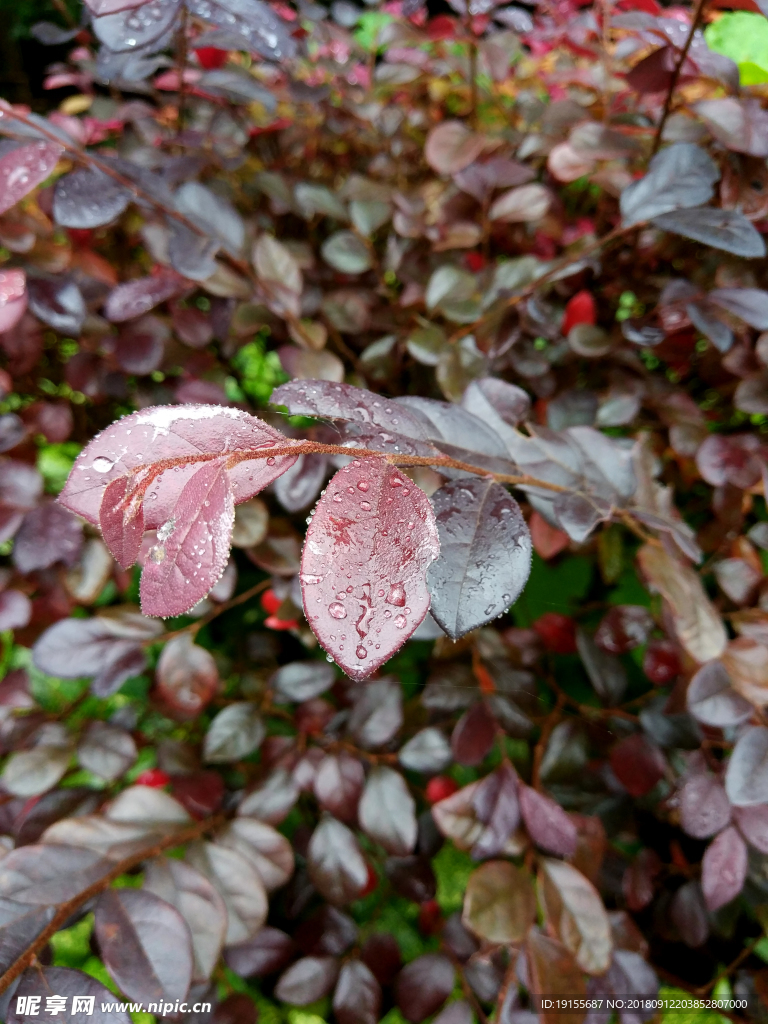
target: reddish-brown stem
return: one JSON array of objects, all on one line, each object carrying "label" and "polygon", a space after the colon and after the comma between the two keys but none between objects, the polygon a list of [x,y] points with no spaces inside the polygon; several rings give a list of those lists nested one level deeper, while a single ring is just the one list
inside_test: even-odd
[{"label": "reddish-brown stem", "polygon": [[689,33],[683,46],[672,74],[666,96],[661,118],[657,127],[652,147],[651,156],[656,154],[661,143],[665,125],[671,111],[674,95],[683,67],[699,24],[703,16],[707,0],[698,0],[694,13]]},{"label": "reddish-brown stem", "polygon": [[59,906],[54,916],[48,924],[4,973],[0,979],[0,994],[35,961],[38,955],[67,920],[86,903],[100,893],[122,875],[148,860],[168,850],[199,837],[225,821],[225,816],[217,815],[171,833],[150,846],[119,861],[103,876],[72,898]]}]

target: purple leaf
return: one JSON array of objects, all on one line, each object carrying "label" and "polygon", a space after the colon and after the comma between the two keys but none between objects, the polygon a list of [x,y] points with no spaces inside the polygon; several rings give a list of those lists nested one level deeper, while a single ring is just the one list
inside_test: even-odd
[{"label": "purple leaf", "polygon": [[382,995],[380,985],[369,968],[360,960],[350,960],[342,965],[333,999],[333,1011],[338,1024],[375,1024],[379,1020]]},{"label": "purple leaf", "polygon": [[264,0],[186,0],[190,13],[222,29],[230,38],[234,37],[240,47],[246,48],[271,60],[287,59],[295,56],[296,47],[283,22]]},{"label": "purple leaf", "polygon": [[361,828],[369,837],[383,846],[390,854],[404,856],[414,849],[417,836],[417,824],[414,801],[401,774],[387,767],[379,766],[371,769],[358,809],[358,815]]},{"label": "purple leaf", "polygon": [[308,847],[307,860],[309,873],[315,887],[331,904],[344,905],[358,898],[368,883],[368,867],[353,832],[330,815],[326,815],[321,820],[313,834]]},{"label": "purple leaf", "polygon": [[51,328],[61,334],[79,335],[86,316],[86,308],[83,296],[78,286],[73,280],[63,277],[51,279],[37,277],[28,279],[28,297],[30,311]]},{"label": "purple leaf", "polygon": [[722,288],[716,289],[709,293],[709,301],[721,307],[758,330],[768,330],[768,292],[755,288]]},{"label": "purple leaf", "polygon": [[662,229],[745,258],[760,258],[766,256],[765,242],[752,223],[739,211],[701,207],[691,209],[678,209],[653,218],[653,224]]},{"label": "purple leaf", "polygon": [[105,490],[100,509],[99,523],[104,540],[110,552],[121,567],[126,570],[137,562],[145,528],[143,508],[138,500],[130,500],[130,495],[126,496],[130,481],[128,476],[122,476],[110,481]]},{"label": "purple leaf", "polygon": [[325,757],[318,768],[313,785],[315,795],[323,808],[342,821],[355,821],[358,803],[364,784],[364,772],[362,764],[359,759],[341,750],[338,754],[330,754]]},{"label": "purple leaf", "polygon": [[520,821],[520,807],[518,799],[518,779],[513,769],[507,765],[503,765],[479,782],[472,796],[472,805],[478,821],[485,826],[473,846],[471,852],[473,859],[477,860],[498,855],[504,850],[508,840],[517,828]]},{"label": "purple leaf", "polygon": [[158,691],[162,698],[177,715],[186,719],[197,717],[213,698],[219,686],[219,676],[216,663],[211,653],[193,642],[188,633],[173,638],[165,645],[157,665],[157,675]]},{"label": "purple leaf", "polygon": [[719,832],[729,824],[731,813],[730,803],[722,785],[714,776],[698,774],[690,777],[685,783],[679,795],[681,827],[690,835],[700,839],[707,838]]},{"label": "purple leaf", "polygon": [[622,192],[620,201],[623,223],[629,225],[646,221],[682,207],[697,207],[709,201],[713,194],[713,186],[720,176],[719,170],[706,151],[692,143],[683,142],[674,144],[662,150],[653,157],[646,175],[641,179],[632,183]]},{"label": "purple leaf", "polygon": [[25,627],[30,621],[32,614],[32,604],[27,595],[20,591],[14,589],[10,589],[0,592],[0,631],[11,630]]},{"label": "purple leaf", "polygon": [[731,901],[740,893],[746,878],[748,863],[747,847],[735,827],[729,827],[715,838],[705,851],[702,863],[702,890],[707,908],[711,911],[715,911]]},{"label": "purple leaf", "polygon": [[461,764],[471,766],[480,764],[488,754],[496,738],[497,724],[485,701],[475,702],[456,724],[451,739],[451,746],[455,759]]},{"label": "purple leaf", "polygon": [[275,928],[265,926],[252,939],[228,947],[223,956],[228,967],[243,978],[262,977],[282,969],[292,957],[295,949],[294,944],[289,935]]},{"label": "purple leaf", "polygon": [[234,524],[234,498],[224,459],[217,459],[198,468],[185,485],[174,508],[172,516],[158,531],[156,545],[150,549],[141,580],[141,603],[144,614],[171,617],[185,613],[210,591],[221,576],[228,562],[232,529]]},{"label": "purple leaf", "polygon": [[293,662],[282,666],[274,675],[270,681],[279,696],[291,701],[303,702],[318,696],[332,687],[335,677],[335,672],[332,666],[321,661],[309,661]]},{"label": "purple leaf", "polygon": [[134,613],[122,616],[99,616],[89,619],[66,619],[56,623],[42,634],[33,646],[33,659],[36,666],[48,674],[63,678],[95,677],[93,690],[103,696],[116,691],[126,679],[141,672],[147,663],[141,643],[158,635],[163,630],[160,623]]},{"label": "purple leaf", "polygon": [[188,925],[177,909],[148,891],[128,888],[108,889],[101,894],[95,909],[95,934],[104,964],[112,977],[128,998],[145,1002],[165,1002],[186,999],[192,976],[192,943]]},{"label": "purple leaf", "polygon": [[141,6],[147,0],[85,0],[86,5],[94,16],[100,16],[117,13],[122,11]]},{"label": "purple leaf", "polygon": [[0,896],[33,905],[50,905],[66,902],[87,889],[110,871],[114,865],[89,849],[65,845],[32,845],[20,847],[12,851],[3,859],[0,871]]},{"label": "purple leaf", "polygon": [[127,207],[131,199],[131,192],[98,168],[85,168],[74,171],[58,180],[54,193],[53,212],[55,221],[61,226],[80,229],[91,229],[108,223],[120,215]]},{"label": "purple leaf", "polygon": [[441,557],[428,568],[427,581],[432,598],[431,607],[432,615],[449,636],[456,639],[503,613],[516,601],[530,574],[532,545],[529,531],[516,502],[501,485],[486,478],[461,478],[440,488],[432,497],[440,541]]},{"label": "purple leaf", "polygon": [[[106,486],[114,479],[163,460],[199,459],[201,455],[217,456],[289,443],[283,435],[259,419],[240,410],[217,406],[187,405],[152,407],[122,418],[95,437],[77,458],[69,479],[59,499],[65,506],[95,525],[99,523],[99,515]],[[176,473],[170,468],[155,479],[144,500],[144,512],[147,529],[160,528],[170,517],[185,485],[199,464],[191,462]],[[256,494],[293,463],[293,456],[281,456],[271,463],[268,458],[240,461],[229,472],[236,504]]]},{"label": "purple leaf", "polygon": [[376,670],[404,643],[424,618],[430,605],[425,578],[427,568],[439,553],[439,541],[432,510],[426,495],[398,470],[379,459],[356,460],[336,474],[317,505],[307,533],[301,564],[301,583],[306,618],[324,648],[352,679],[362,680]]},{"label": "purple leaf", "polygon": [[189,285],[184,278],[168,270],[163,270],[155,275],[130,281],[117,286],[110,294],[105,305],[105,315],[113,323],[123,322],[143,315],[161,303],[181,295],[188,289]]},{"label": "purple leaf", "polygon": [[747,807],[733,807],[733,818],[735,823],[748,843],[763,854],[768,854],[768,805],[763,804]]},{"label": "purple leaf", "polygon": [[0,157],[0,215],[7,211],[50,176],[65,148],[57,143],[47,142],[35,142],[19,146]]},{"label": "purple leaf", "polygon": [[405,410],[402,405],[383,398],[375,393],[349,385],[321,380],[292,381],[273,390],[270,402],[275,405],[286,405],[290,414],[313,416],[372,426],[418,439],[425,439],[424,429],[418,417]]},{"label": "purple leaf", "polygon": [[127,323],[121,330],[115,343],[115,356],[121,368],[127,373],[145,375],[159,368],[162,363],[169,331],[165,322],[153,315],[148,315],[135,321]]},{"label": "purple leaf", "polygon": [[426,857],[415,855],[410,855],[403,857],[388,857],[384,866],[386,875],[396,893],[407,899],[420,904],[435,897],[436,891],[436,879],[430,863]]},{"label": "purple leaf", "polygon": [[572,857],[576,851],[577,837],[576,826],[566,812],[552,799],[521,783],[518,790],[518,796],[521,812],[526,829],[534,843],[545,851],[564,857]]},{"label": "purple leaf", "polygon": [[295,513],[307,507],[316,499],[324,481],[328,462],[327,457],[320,455],[300,455],[292,466],[277,479],[274,486],[275,494],[282,505],[288,512]]},{"label": "purple leaf", "polygon": [[350,715],[348,725],[351,734],[356,742],[365,749],[373,749],[389,742],[403,725],[402,688],[398,680],[391,678],[385,678],[367,684],[357,690],[357,698]]},{"label": "purple leaf", "polygon": [[52,502],[48,502],[27,513],[15,539],[13,553],[14,564],[20,572],[28,573],[47,568],[59,562],[72,566],[77,561],[82,547],[82,528],[77,519],[64,509]]},{"label": "purple leaf", "polygon": [[737,807],[768,803],[768,729],[760,726],[754,726],[744,730],[735,745],[726,771],[725,788],[731,804]]},{"label": "purple leaf", "polygon": [[113,52],[122,52],[142,49],[159,39],[172,27],[183,0],[153,0],[152,4],[146,3],[132,10],[122,10],[118,13],[94,17],[92,21],[93,30],[98,39]]},{"label": "purple leaf", "polygon": [[395,997],[398,1006],[403,1015],[410,1024],[417,1024],[438,1011],[451,993],[454,983],[454,969],[447,957],[434,953],[427,953],[414,960],[401,970],[396,982]]},{"label": "purple leaf", "polygon": [[[41,1024],[131,1024],[129,1013],[121,1005],[107,1012],[100,1009],[105,1002],[114,1005],[114,994],[90,976],[80,971],[61,967],[43,967],[37,966],[24,972],[11,1000],[11,1010],[6,1019],[8,1024],[28,1024],[29,1016],[15,1012],[21,997],[38,997],[40,1010],[34,1019]],[[63,1013],[46,1011],[46,1000],[52,993],[65,998],[68,1010]],[[93,1010],[86,1009],[88,1003],[77,1013],[70,1012],[75,997],[94,998]]]},{"label": "purple leaf", "polygon": [[292,1005],[303,1006],[314,1002],[330,993],[338,977],[339,965],[336,957],[304,957],[287,969],[278,981],[274,993],[277,998]]}]

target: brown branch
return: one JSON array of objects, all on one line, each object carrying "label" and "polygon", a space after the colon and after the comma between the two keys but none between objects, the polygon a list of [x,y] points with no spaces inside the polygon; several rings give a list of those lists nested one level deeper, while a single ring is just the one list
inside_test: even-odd
[{"label": "brown branch", "polygon": [[268,588],[271,584],[271,579],[267,578],[249,589],[216,607],[196,621],[184,627],[148,639],[143,642],[143,647],[148,647],[158,643],[164,643],[180,635],[189,634],[194,637],[203,627],[222,614],[246,602]]},{"label": "brown branch", "polygon": [[48,924],[4,973],[0,979],[0,993],[4,992],[34,961],[50,940],[75,912],[91,899],[98,895],[114,881],[146,860],[157,856],[167,850],[197,838],[226,821],[225,815],[217,815],[171,833],[152,845],[119,861],[103,876],[72,898],[59,906],[54,916]]},{"label": "brown branch", "polygon": [[656,154],[660,146],[665,125],[670,113],[675,91],[686,59],[694,38],[697,29],[706,8],[707,0],[698,0],[691,24],[690,30],[679,56],[671,77],[661,118],[655,134],[651,154],[651,158]]},{"label": "brown branch", "polygon": [[566,702],[566,694],[561,690],[558,694],[555,706],[543,723],[541,733],[534,750],[532,768],[531,785],[535,790],[540,791],[541,787],[540,773],[541,765],[548,741],[554,728],[559,721]]}]

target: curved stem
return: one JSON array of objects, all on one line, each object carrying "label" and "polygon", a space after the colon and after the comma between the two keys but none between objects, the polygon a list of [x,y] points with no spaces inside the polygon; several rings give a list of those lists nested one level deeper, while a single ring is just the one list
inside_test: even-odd
[{"label": "curved stem", "polygon": [[698,0],[694,13],[689,33],[680,54],[671,77],[661,118],[654,137],[651,156],[656,154],[662,141],[663,131],[670,113],[675,91],[686,59],[705,9],[707,0]]},{"label": "curved stem", "polygon": [[119,861],[107,872],[85,889],[64,903],[60,904],[54,916],[48,924],[16,959],[0,978],[0,993],[4,992],[34,961],[50,940],[72,915],[91,899],[98,895],[122,875],[136,867],[146,860],[155,857],[165,851],[195,839],[226,821],[225,815],[217,815],[193,824],[169,834],[150,846]]}]

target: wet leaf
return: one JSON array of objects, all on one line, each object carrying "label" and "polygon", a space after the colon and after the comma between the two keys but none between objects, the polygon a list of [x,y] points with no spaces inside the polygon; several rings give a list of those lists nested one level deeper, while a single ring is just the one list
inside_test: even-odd
[{"label": "wet leaf", "polygon": [[337,754],[330,754],[323,758],[315,776],[313,785],[315,795],[323,808],[342,821],[355,821],[357,814],[357,808],[364,783],[364,772],[362,764],[358,758],[342,751]]},{"label": "wet leaf", "polygon": [[416,733],[400,750],[398,757],[403,767],[409,770],[432,774],[442,771],[451,763],[453,756],[450,745],[442,732],[434,727],[428,727]]},{"label": "wet leaf", "polygon": [[432,597],[431,611],[440,626],[454,639],[502,614],[519,596],[530,574],[531,550],[530,534],[517,504],[502,486],[488,479],[473,478],[454,481],[439,489],[432,498],[440,541],[440,558],[428,569],[427,580]]},{"label": "wet leaf", "polygon": [[184,718],[195,718],[215,695],[219,684],[219,677],[215,662],[210,652],[195,644],[188,634],[172,638],[164,647],[157,666],[157,680],[158,692],[171,709]]},{"label": "wet leaf", "polygon": [[291,845],[286,838],[269,825],[252,818],[240,816],[225,826],[216,836],[217,843],[240,853],[255,867],[263,882],[265,889],[269,892],[285,884],[294,872],[294,857]]},{"label": "wet leaf", "polygon": [[108,781],[113,781],[121,776],[134,762],[137,756],[137,748],[132,736],[128,731],[102,721],[94,721],[89,724],[77,750],[78,760],[81,766]]},{"label": "wet leaf", "polygon": [[482,136],[472,133],[463,122],[455,120],[446,120],[431,130],[425,146],[425,157],[429,165],[440,174],[453,175],[463,170],[475,161],[484,148],[485,142]]},{"label": "wet leaf", "polygon": [[266,733],[257,705],[249,702],[236,702],[229,705],[217,714],[205,736],[204,747],[204,759],[210,763],[216,763],[237,761],[249,756],[260,746]]},{"label": "wet leaf", "polygon": [[387,743],[394,737],[403,724],[402,689],[399,681],[390,677],[367,684],[360,688],[348,722],[349,729],[356,742],[365,749],[374,749]]},{"label": "wet leaf", "polygon": [[131,200],[131,192],[98,168],[82,168],[74,171],[59,180],[54,191],[53,211],[56,222],[63,227],[89,229],[107,224],[123,213]]},{"label": "wet leaf", "polygon": [[736,828],[729,826],[714,839],[705,852],[702,862],[702,889],[706,906],[710,911],[714,911],[728,903],[739,894],[745,882],[747,871],[747,847]]},{"label": "wet leaf", "polygon": [[340,965],[335,957],[304,957],[289,967],[280,978],[275,988],[275,996],[284,1002],[298,1006],[308,1005],[329,994],[337,980]]},{"label": "wet leaf", "polygon": [[[60,1021],[69,1024],[108,1024],[132,1024],[129,1012],[121,1007],[105,1012],[100,1009],[103,1003],[115,1002],[113,993],[92,977],[80,971],[67,968],[46,966],[25,971],[18,986],[13,993],[7,1018],[8,1024],[24,1024],[28,1015],[16,1013],[19,998],[36,997],[41,1000],[37,1018],[41,1024],[55,1024]],[[47,997],[53,993],[66,998],[67,1007],[71,1007],[75,996],[94,999],[95,1012],[91,1014],[84,1010],[76,1014],[68,1012],[63,1016],[45,1010]]]},{"label": "wet leaf", "polygon": [[497,723],[487,704],[483,701],[478,701],[468,710],[456,724],[451,739],[451,747],[455,758],[460,764],[471,765],[480,764],[488,754],[496,738]]},{"label": "wet leaf", "polygon": [[686,780],[679,794],[680,822],[682,828],[687,834],[700,839],[707,838],[719,832],[728,825],[731,817],[731,809],[729,801],[721,782],[711,775],[695,774]]},{"label": "wet leaf", "polygon": [[430,603],[425,581],[426,569],[440,551],[432,510],[424,493],[398,471],[381,460],[357,460],[337,473],[318,503],[308,530],[302,558],[301,581],[306,618],[322,645],[352,679],[364,679],[384,663],[405,642],[425,616]]},{"label": "wet leaf", "polygon": [[400,1011],[410,1024],[418,1024],[439,1010],[453,989],[454,981],[454,969],[447,957],[434,953],[428,953],[418,957],[402,969],[397,978],[395,989],[395,998]]},{"label": "wet leaf", "polygon": [[572,857],[576,851],[577,833],[574,823],[562,808],[555,801],[531,788],[522,784],[518,788],[518,796],[521,814],[527,831],[535,844],[547,852],[564,857]]},{"label": "wet leaf", "polygon": [[186,860],[207,878],[223,899],[227,912],[227,927],[225,944],[241,943],[256,935],[265,922],[268,909],[267,895],[260,875],[252,863],[236,850],[206,842],[198,842],[187,847]]},{"label": "wet leaf", "polygon": [[752,710],[750,703],[737,693],[732,686],[728,672],[721,661],[711,661],[701,667],[691,680],[687,692],[687,704],[690,712],[696,720],[706,725],[722,728],[738,725],[751,718]]},{"label": "wet leaf", "polygon": [[755,726],[744,729],[734,748],[726,771],[725,784],[726,792],[731,803],[737,807],[768,803],[768,729],[761,726]]},{"label": "wet leaf", "polygon": [[55,142],[34,142],[14,148],[0,156],[0,215],[7,211],[50,176],[65,148]]},{"label": "wet leaf", "polygon": [[333,1012],[339,1024],[376,1024],[379,1018],[382,995],[380,985],[368,967],[360,960],[350,960],[342,965],[333,999]]},{"label": "wet leaf", "polygon": [[753,224],[742,214],[736,211],[701,207],[693,209],[678,210],[655,217],[653,223],[662,229],[742,257],[753,258],[765,257],[766,252],[765,243]]}]

